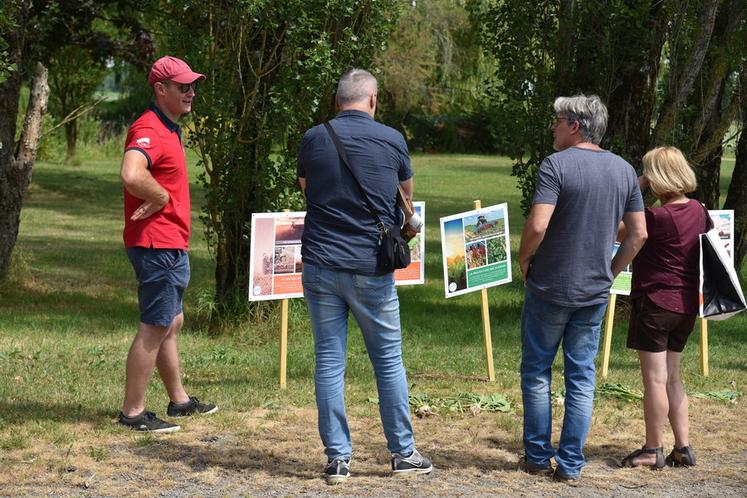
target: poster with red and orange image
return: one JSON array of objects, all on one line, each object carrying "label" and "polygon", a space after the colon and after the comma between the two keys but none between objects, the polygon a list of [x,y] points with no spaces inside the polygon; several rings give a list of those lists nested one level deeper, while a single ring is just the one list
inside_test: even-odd
[{"label": "poster with red and orange image", "polygon": [[[251,259],[249,279],[249,301],[283,299],[303,297],[303,291],[301,279],[302,265],[301,247],[306,212],[254,213],[252,217],[251,244]],[[411,263],[408,267],[395,271],[395,285],[411,285],[424,283],[424,268],[425,236],[423,227],[420,233],[409,242],[411,254]],[[424,223],[425,217],[425,202],[413,202],[417,214]]]}]

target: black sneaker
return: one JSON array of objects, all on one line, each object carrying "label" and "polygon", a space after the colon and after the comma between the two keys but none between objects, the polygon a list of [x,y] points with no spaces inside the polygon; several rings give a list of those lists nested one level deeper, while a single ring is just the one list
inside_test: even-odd
[{"label": "black sneaker", "polygon": [[433,469],[431,461],[420,454],[417,450],[414,450],[409,456],[405,456],[399,453],[393,453],[391,458],[392,470],[394,475],[406,475],[415,473],[424,474],[430,473]]},{"label": "black sneaker", "polygon": [[325,467],[324,472],[327,484],[331,485],[343,483],[350,477],[350,459],[345,459],[341,457],[338,457],[331,460],[330,459]]},{"label": "black sneaker", "polygon": [[171,417],[189,416],[195,413],[202,414],[211,414],[217,412],[219,408],[215,405],[202,403],[195,397],[189,397],[189,401],[178,404],[170,402],[167,408],[167,415]]},{"label": "black sneaker", "polygon": [[180,430],[180,426],[167,422],[156,417],[153,412],[143,411],[139,415],[132,417],[125,416],[121,411],[118,418],[118,423],[122,425],[137,431],[161,433],[172,433]]}]

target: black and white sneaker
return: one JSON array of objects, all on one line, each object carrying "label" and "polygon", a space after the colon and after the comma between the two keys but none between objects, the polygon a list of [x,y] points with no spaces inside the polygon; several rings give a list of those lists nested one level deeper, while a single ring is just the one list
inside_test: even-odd
[{"label": "black and white sneaker", "polygon": [[324,472],[327,484],[331,485],[343,483],[350,477],[350,459],[345,459],[341,457],[338,457],[331,460],[329,460],[325,467]]},{"label": "black and white sneaker", "polygon": [[167,416],[174,417],[189,416],[196,413],[201,414],[212,414],[218,411],[218,406],[211,404],[206,404],[202,403],[195,397],[189,397],[189,401],[177,404],[170,401],[167,408]]},{"label": "black and white sneaker", "polygon": [[133,430],[146,432],[163,433],[171,433],[179,431],[182,428],[178,425],[169,423],[156,417],[153,412],[143,411],[138,415],[131,417],[125,416],[121,411],[118,418],[118,423]]},{"label": "black and white sneaker", "polygon": [[431,461],[427,458],[423,457],[417,450],[413,450],[412,454],[405,456],[399,453],[393,453],[391,459],[393,475],[405,475],[417,473],[420,474],[426,474],[431,472],[433,468]]}]

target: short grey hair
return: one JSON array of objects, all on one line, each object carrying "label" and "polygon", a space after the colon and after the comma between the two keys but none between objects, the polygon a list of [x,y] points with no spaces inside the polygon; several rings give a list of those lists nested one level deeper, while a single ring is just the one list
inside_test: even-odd
[{"label": "short grey hair", "polygon": [[599,97],[595,95],[588,96],[581,94],[568,97],[557,97],[553,105],[556,115],[565,115],[569,125],[578,122],[580,126],[580,132],[583,139],[597,145],[600,143],[606,131],[608,119],[608,112],[606,107]]},{"label": "short grey hair", "polygon": [[358,102],[370,96],[372,91],[376,92],[377,86],[377,80],[371,73],[363,69],[354,68],[345,72],[340,78],[337,89],[336,98],[338,105],[343,105]]}]

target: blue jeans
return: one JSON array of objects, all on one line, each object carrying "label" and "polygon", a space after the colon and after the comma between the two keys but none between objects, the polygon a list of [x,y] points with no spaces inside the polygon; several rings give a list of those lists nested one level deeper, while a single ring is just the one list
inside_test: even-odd
[{"label": "blue jeans", "polygon": [[304,261],[302,278],[305,298],[309,312],[313,334],[316,361],[315,382],[319,432],[328,458],[350,457],[352,450],[350,433],[346,417],[344,399],[344,382],[349,310],[353,314],[361,330],[376,377],[381,419],[389,451],[407,454],[414,449],[413,431],[410,418],[408,388],[401,352],[401,336],[398,298],[394,285],[393,273],[380,276],[367,276],[326,268]]},{"label": "blue jeans", "polygon": [[[565,307],[546,302],[527,289],[525,295],[521,327],[522,344],[521,383],[524,411],[524,445],[527,461],[544,466],[549,465],[550,458],[555,457],[559,472],[566,476],[577,478],[585,462],[582,449],[590,427],[595,387],[595,369],[594,360],[598,347],[600,330],[606,303],[581,307]],[[551,367],[562,340],[563,347],[565,384],[565,411],[558,451],[554,451],[552,444]]]}]

